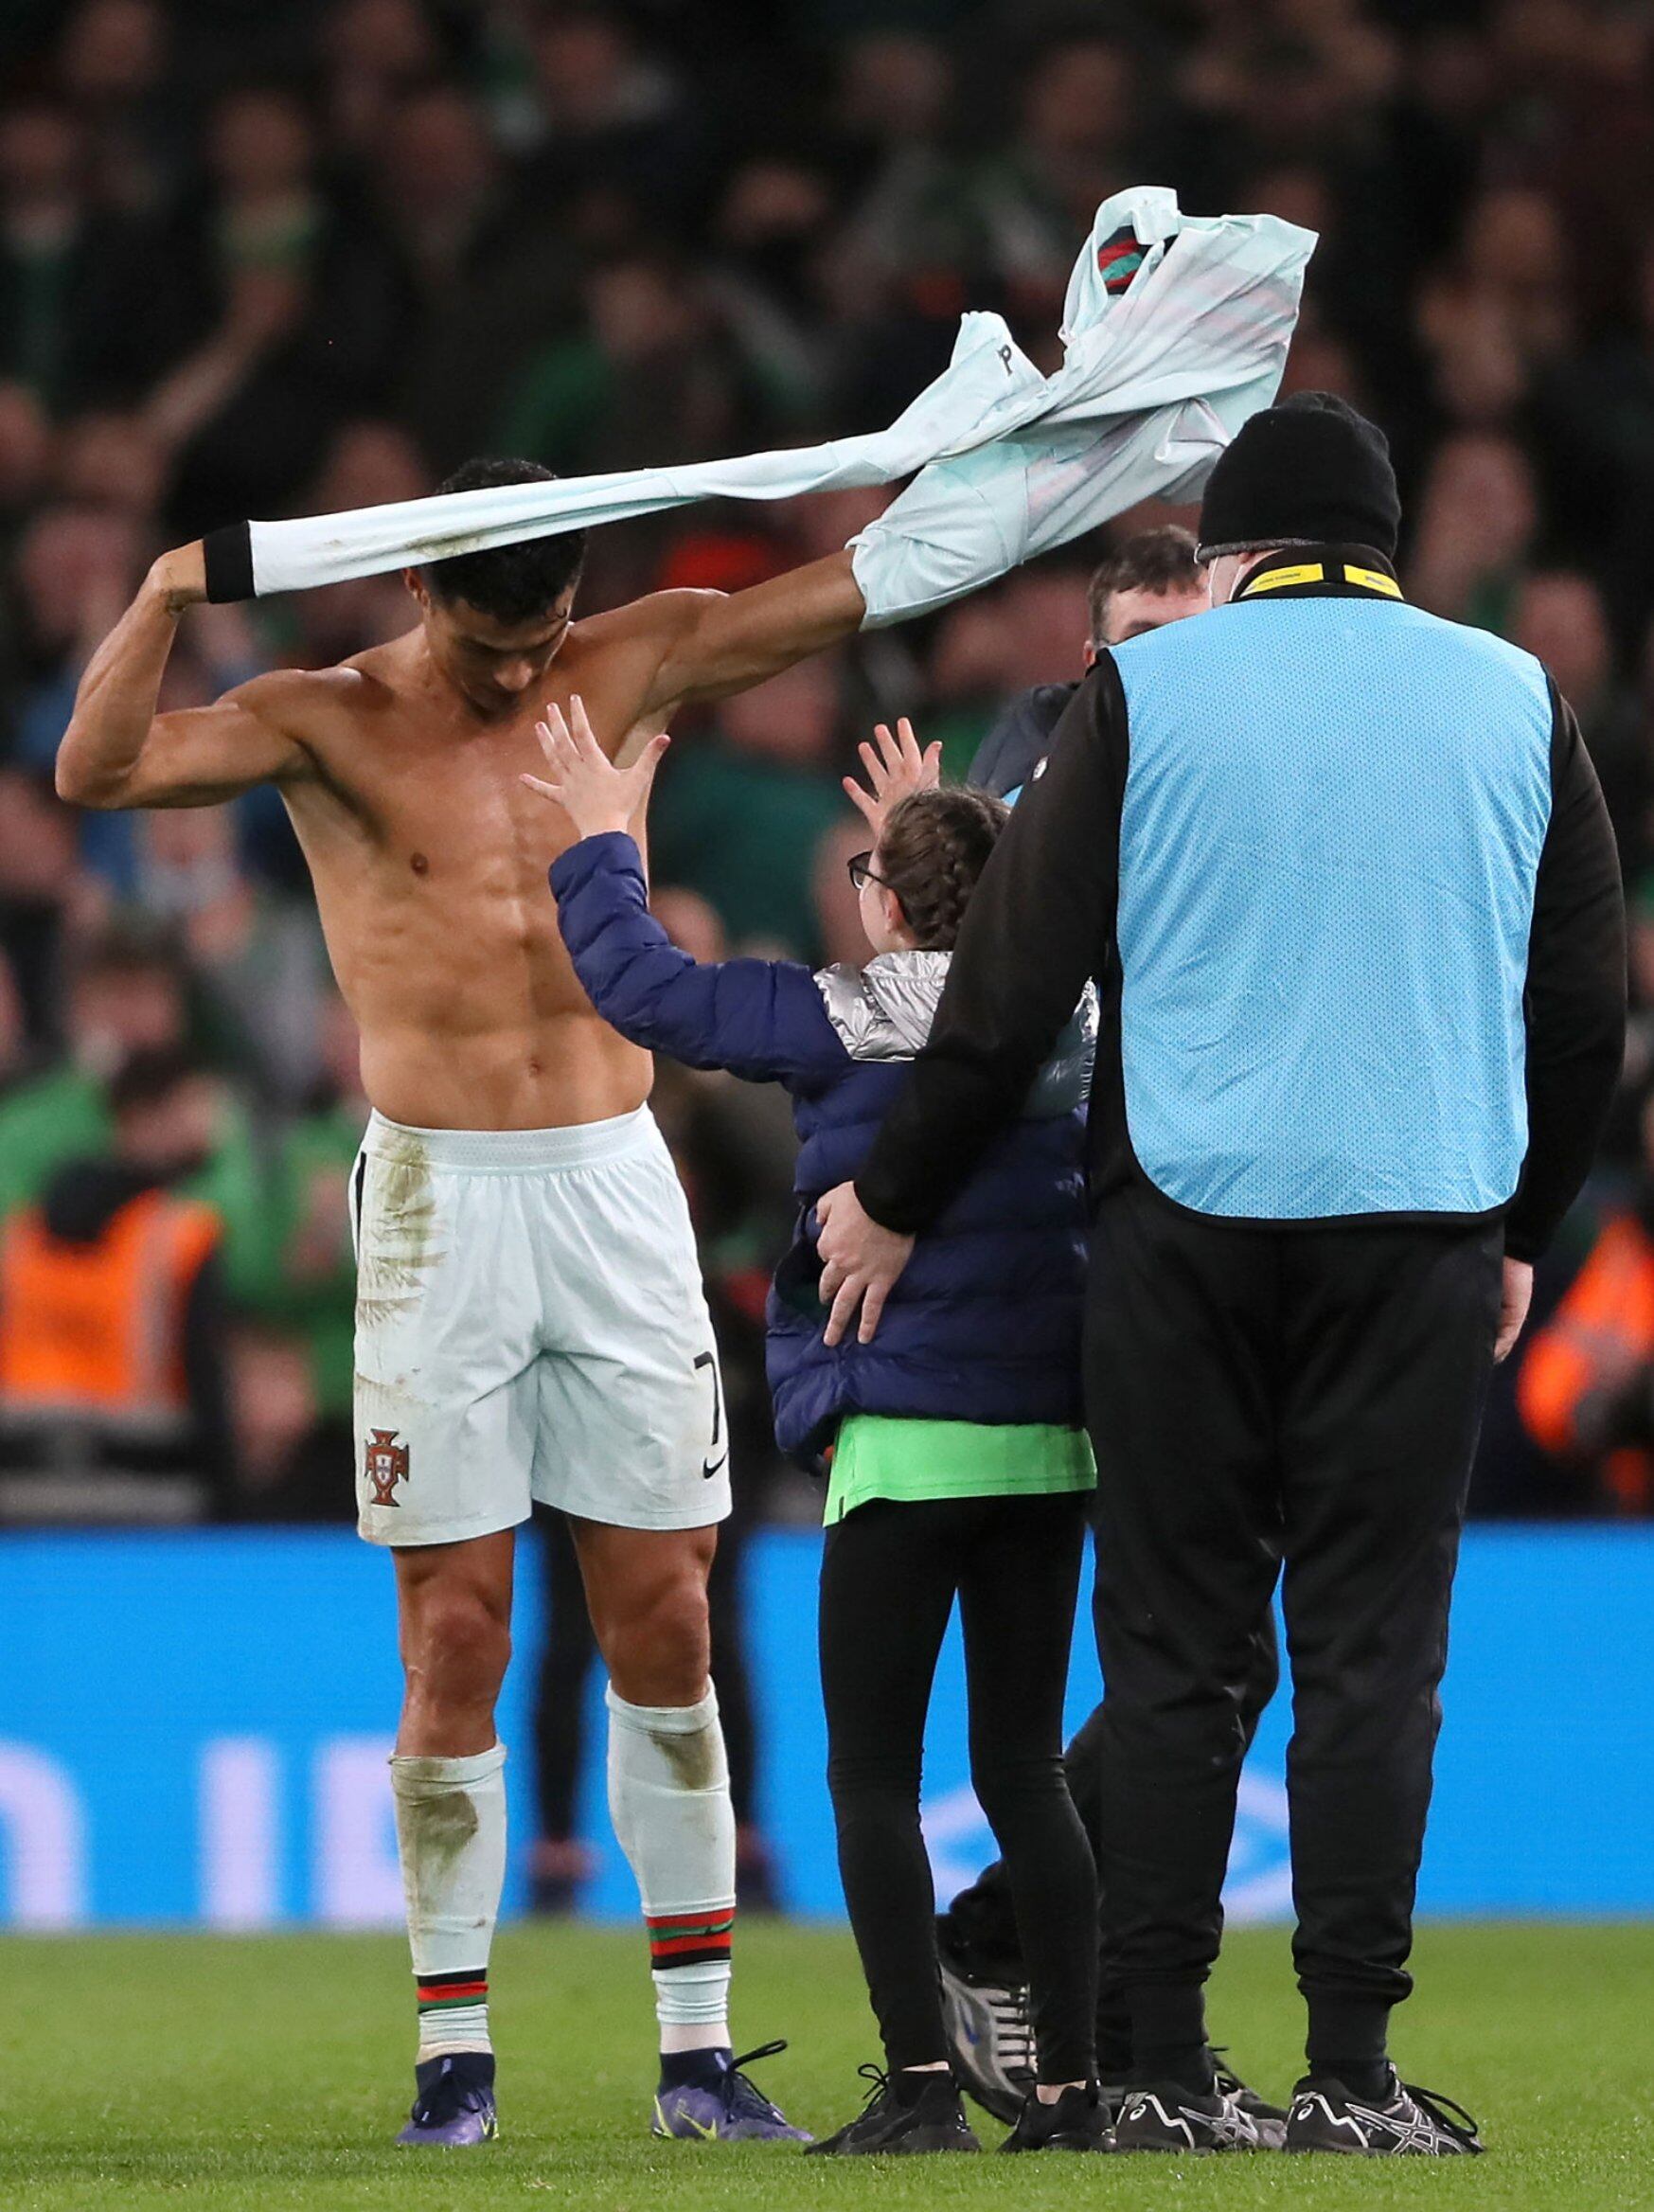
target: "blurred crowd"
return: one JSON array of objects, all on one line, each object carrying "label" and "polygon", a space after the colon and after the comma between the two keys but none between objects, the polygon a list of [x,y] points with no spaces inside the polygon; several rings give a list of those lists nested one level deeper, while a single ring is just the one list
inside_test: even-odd
[{"label": "blurred crowd", "polygon": [[[1388,428],[1409,508],[1401,572],[1411,597],[1540,653],[1578,712],[1610,801],[1636,914],[1633,1060],[1604,1166],[1546,1275],[1527,1362],[1492,1406],[1477,1486],[1480,1510],[1565,1515],[1654,1510],[1654,12],[1610,0],[1177,0],[1151,9],[980,0],[10,0],[0,46],[0,1519],[348,1516],[351,1265],[345,1188],[364,1114],[350,1025],[329,984],[301,860],[273,794],[223,810],[80,818],[56,801],[50,769],[81,669],[156,551],[223,522],[417,496],[471,452],[525,454],[567,473],[701,457],[877,426],[944,364],[963,307],[999,308],[1038,363],[1052,366],[1067,271],[1099,198],[1130,182],[1170,183],[1191,210],[1273,210],[1321,233],[1288,385],[1339,390]],[[863,951],[841,860],[865,839],[837,783],[875,716],[909,712],[959,775],[1007,697],[1079,672],[1090,546],[906,632],[886,633],[685,722],[657,791],[653,853],[662,916],[698,956],[754,948],[819,961]],[[762,1283],[788,1228],[788,1121],[763,1096],[666,1067],[656,1101],[693,1195],[750,1470],[770,1470],[759,1348]],[[598,534],[584,586],[588,608],[669,582],[738,588],[839,545],[881,502],[847,493],[772,510],[712,509]],[[187,618],[164,703],[199,703],[271,665],[329,662],[407,627],[410,603],[395,577]],[[129,1300],[132,1339],[117,1361],[89,1341],[87,1311]]]}]

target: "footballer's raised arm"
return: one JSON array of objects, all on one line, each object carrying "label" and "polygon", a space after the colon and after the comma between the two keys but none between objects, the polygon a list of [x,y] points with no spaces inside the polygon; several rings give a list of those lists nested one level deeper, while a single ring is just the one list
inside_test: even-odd
[{"label": "footballer's raised arm", "polygon": [[259,677],[207,707],[158,714],[157,697],[183,609],[205,598],[203,553],[198,543],[157,559],[130,607],[95,653],[81,677],[71,720],[57,757],[56,779],[59,794],[72,803],[98,809],[193,806],[219,803],[265,781],[293,782],[311,773],[311,757],[291,728],[291,708],[305,679],[286,672]]},{"label": "footballer's raised arm", "polygon": [[866,607],[853,574],[848,548],[730,596],[708,592],[662,594],[657,603],[667,616],[664,651],[652,682],[648,710],[666,715],[683,702],[714,699],[750,688],[813,653],[833,646],[859,631]]}]

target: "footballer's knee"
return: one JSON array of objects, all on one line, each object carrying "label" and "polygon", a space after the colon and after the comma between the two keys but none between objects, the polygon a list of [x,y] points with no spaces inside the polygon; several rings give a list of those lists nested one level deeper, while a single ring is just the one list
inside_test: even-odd
[{"label": "footballer's knee", "polygon": [[486,1592],[461,1581],[451,1586],[436,1585],[420,1592],[415,1603],[404,1604],[401,1641],[406,1690],[403,1737],[416,1736],[418,1742],[403,1741],[402,1749],[458,1754],[487,1747],[492,1741],[493,1711],[511,1653],[508,1615]]},{"label": "footballer's knee", "polygon": [[602,1633],[605,1659],[616,1694],[631,1704],[684,1707],[700,1702],[706,1692],[709,1675],[709,1622],[704,1575],[687,1561],[678,1571],[654,1577],[611,1612]]}]

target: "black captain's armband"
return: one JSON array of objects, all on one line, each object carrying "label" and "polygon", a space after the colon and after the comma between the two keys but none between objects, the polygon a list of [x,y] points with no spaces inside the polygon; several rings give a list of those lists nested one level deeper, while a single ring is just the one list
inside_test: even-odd
[{"label": "black captain's armband", "polygon": [[208,603],[230,603],[250,599],[256,597],[249,522],[242,521],[209,532],[203,540],[206,597]]}]

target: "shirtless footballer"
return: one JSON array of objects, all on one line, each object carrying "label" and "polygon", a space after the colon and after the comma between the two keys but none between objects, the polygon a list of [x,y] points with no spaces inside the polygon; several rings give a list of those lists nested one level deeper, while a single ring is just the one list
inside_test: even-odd
[{"label": "shirtless footballer", "polygon": [[[724,1751],[708,1668],[706,1578],[730,1490],[718,1362],[684,1197],[648,1106],[652,1062],[596,1017],[564,955],[545,872],[574,830],[520,779],[542,762],[535,723],[578,693],[605,749],[631,759],[684,704],[741,690],[856,631],[865,610],[846,551],[734,596],[675,590],[575,622],[581,541],[560,535],[406,572],[418,621],[406,635],[332,669],[261,675],[208,707],[157,714],[157,693],[180,615],[206,594],[199,544],[164,555],[85,672],[56,769],[62,797],[99,810],[214,805],[267,781],[280,790],[310,865],[333,968],[361,1032],[365,1085],[374,1112],[350,1185],[358,1255],[356,1456],[362,1535],[393,1549],[406,1687],[392,1772],[419,2012],[417,2096],[401,2143],[469,2146],[496,2132],[486,1971],[505,1866],[505,1790],[493,1715],[509,1651],[514,1530],[540,1498],[570,1514],[595,1631],[610,1675],[609,1802],[648,1919],[662,2052],[654,2132],[703,2139],[799,2137],[738,2069],[726,2026],[736,1856]],[[547,473],[525,463],[471,463],[444,491],[522,482]]]}]

